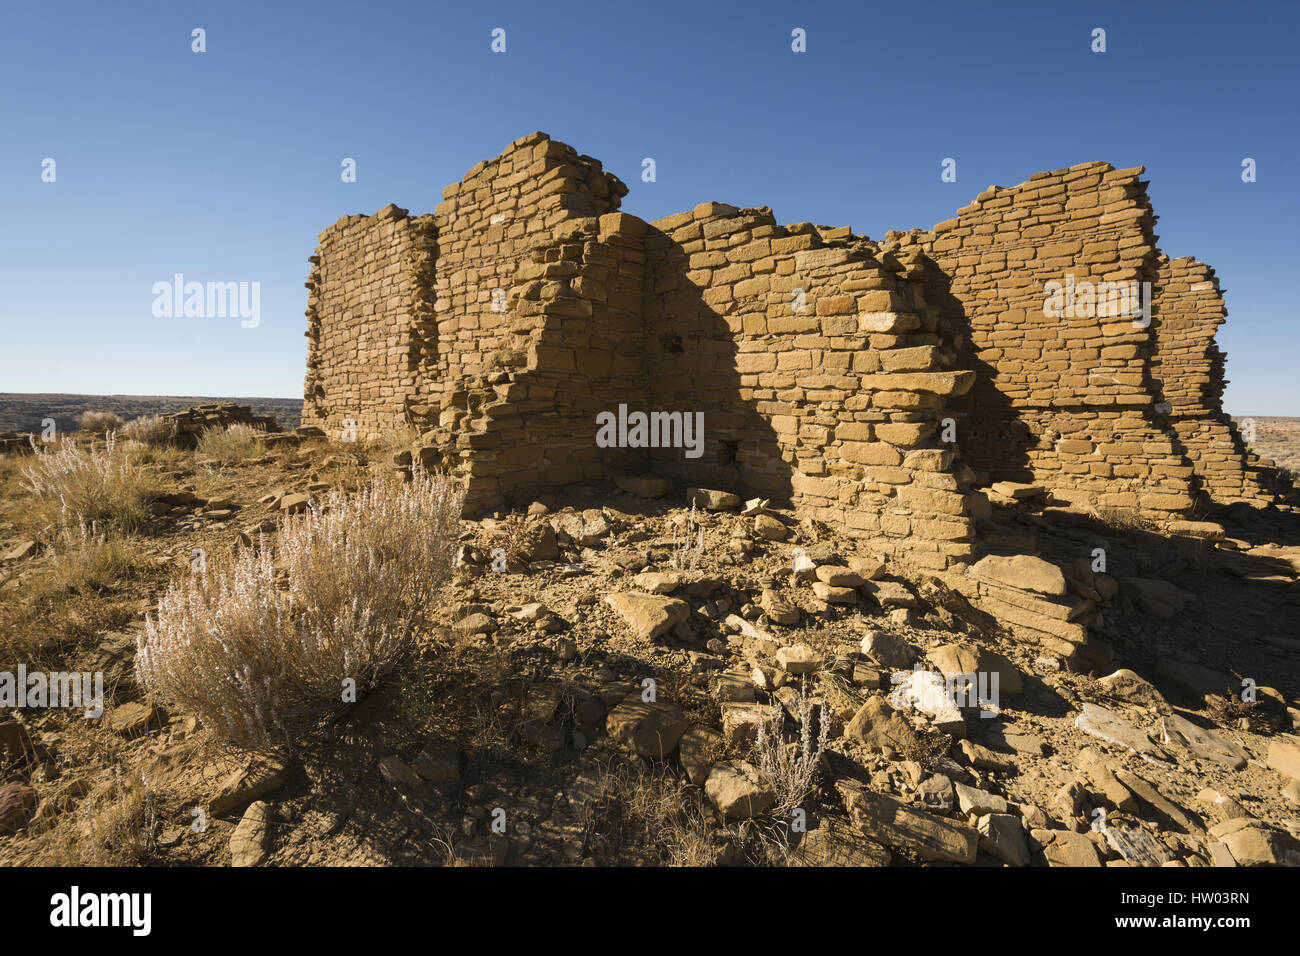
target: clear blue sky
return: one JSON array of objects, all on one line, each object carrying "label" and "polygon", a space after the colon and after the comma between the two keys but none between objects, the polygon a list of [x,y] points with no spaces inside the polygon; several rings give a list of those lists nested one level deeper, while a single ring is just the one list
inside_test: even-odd
[{"label": "clear blue sky", "polygon": [[[1293,286],[1300,258],[1296,48],[1300,16],[1294,3],[668,3],[209,2],[9,3],[0,12],[0,391],[302,396],[307,265],[319,231],[342,215],[372,212],[388,203],[431,212],[444,186],[521,135],[540,129],[600,159],[632,188],[623,209],[651,220],[711,199],[773,208],[779,220],[842,224],[879,239],[887,229],[932,226],[991,184],[1014,185],[1036,172],[1093,160],[1147,167],[1163,251],[1208,261],[1219,273],[1231,315],[1218,340],[1229,355],[1229,412],[1300,415],[1300,341]],[[244,330],[237,319],[155,318],[151,287],[179,272],[189,280],[261,282],[261,325]],[[1107,29],[1107,53],[1090,52],[1092,28]],[[1258,161],[1258,182],[1241,182],[1242,157]],[[357,159],[358,182],[340,181],[342,158]],[[957,159],[957,183],[939,181],[944,157]],[[657,162],[657,183],[640,182],[641,159]],[[807,54],[790,52],[795,27],[807,30]],[[206,29],[207,53],[190,52],[194,27]],[[489,50],[494,27],[506,29],[506,54]],[[56,160],[57,182],[40,181],[45,157]]]}]

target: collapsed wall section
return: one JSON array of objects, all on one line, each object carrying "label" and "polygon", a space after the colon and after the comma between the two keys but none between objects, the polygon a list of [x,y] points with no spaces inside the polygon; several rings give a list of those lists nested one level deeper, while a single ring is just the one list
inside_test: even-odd
[{"label": "collapsed wall section", "polygon": [[926,292],[952,325],[969,329],[965,357],[978,374],[977,384],[958,408],[960,441],[965,458],[991,480],[1041,482],[1060,498],[1090,504],[1176,514],[1190,508],[1193,499],[1192,470],[1173,431],[1166,432],[1155,408],[1160,399],[1149,374],[1155,331],[1149,302],[1157,275],[1154,221],[1139,168],[1116,170],[1107,163],[1089,163],[1031,177],[1028,182],[1009,189],[992,187],[951,219],[930,230],[888,234],[882,251],[920,251],[935,264],[927,276]]},{"label": "collapsed wall section", "polygon": [[1152,358],[1152,375],[1165,404],[1161,410],[1177,435],[1195,474],[1199,489],[1216,504],[1244,501],[1266,504],[1272,500],[1257,471],[1246,464],[1247,449],[1231,418],[1222,411],[1225,355],[1214,343],[1215,331],[1227,315],[1215,270],[1189,257],[1171,260],[1160,256],[1154,308],[1158,321],[1155,351]]}]

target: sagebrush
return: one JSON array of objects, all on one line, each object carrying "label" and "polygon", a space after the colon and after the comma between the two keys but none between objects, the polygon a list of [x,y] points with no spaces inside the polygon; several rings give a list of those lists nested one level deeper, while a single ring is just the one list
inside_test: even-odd
[{"label": "sagebrush", "polygon": [[[140,682],[151,692],[196,714],[221,737],[245,746],[264,746],[293,736],[315,717],[342,705],[351,686],[360,697],[411,653],[439,587],[449,579],[464,493],[450,477],[417,472],[410,483],[378,478],[352,497],[337,490],[299,516],[282,519],[278,535],[278,561],[273,561],[269,542],[242,551],[226,564],[208,568],[171,584],[138,641],[136,669]],[[276,586],[281,570],[287,574],[287,590]]]},{"label": "sagebrush", "polygon": [[23,469],[22,487],[32,495],[27,520],[39,531],[50,527],[65,528],[94,524],[105,530],[136,531],[145,523],[148,517],[149,478],[145,469],[118,448],[113,433],[106,440],[83,447],[72,439],[62,438],[52,452],[33,441],[34,460]]}]

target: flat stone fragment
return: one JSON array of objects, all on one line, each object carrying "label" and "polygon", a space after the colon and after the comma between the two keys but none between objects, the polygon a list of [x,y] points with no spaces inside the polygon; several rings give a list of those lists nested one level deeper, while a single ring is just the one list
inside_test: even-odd
[{"label": "flat stone fragment", "polygon": [[863,836],[849,825],[838,820],[823,819],[819,826],[805,834],[793,856],[796,865],[812,867],[889,867],[892,856],[887,848]]},{"label": "flat stone fragment", "polygon": [[278,754],[259,754],[246,759],[243,765],[226,778],[217,794],[209,802],[208,811],[210,816],[223,816],[252,801],[269,794],[284,784],[288,777],[288,762]]},{"label": "flat stone fragment", "polygon": [[1001,556],[987,555],[971,566],[969,573],[979,579],[1018,589],[1031,591],[1050,596],[1062,596],[1068,592],[1064,575],[1059,567],[1044,560],[1030,555]]},{"label": "flat stone fragment", "polygon": [[1052,842],[1043,848],[1043,855],[1049,867],[1101,867],[1102,863],[1094,845],[1086,835],[1068,831],[1055,832]]},{"label": "flat stone fragment", "polygon": [[959,809],[962,813],[983,816],[989,814],[1006,814],[1008,809],[1006,799],[987,792],[958,782],[953,783]]},{"label": "flat stone fragment", "polygon": [[901,669],[911,667],[917,653],[904,638],[894,634],[877,630],[869,630],[861,641],[861,651],[887,667]]},{"label": "flat stone fragment", "polygon": [[1249,818],[1235,818],[1210,827],[1209,836],[1220,841],[1226,846],[1236,863],[1241,866],[1300,866],[1300,841],[1288,833],[1281,831]]},{"label": "flat stone fragment", "polygon": [[611,594],[606,597],[606,603],[622,617],[637,638],[648,641],[656,639],[687,618],[690,613],[690,606],[683,600],[633,591]]},{"label": "flat stone fragment", "polygon": [[680,708],[667,702],[648,702],[636,697],[630,697],[611,710],[606,718],[606,730],[610,737],[641,757],[656,759],[666,758],[676,750],[680,739],[690,724]]},{"label": "flat stone fragment", "polygon": [[777,652],[776,660],[779,667],[791,674],[797,676],[808,674],[816,671],[819,662],[816,653],[806,645],[799,644],[780,648]]},{"label": "flat stone fragment", "polygon": [[271,816],[271,810],[268,804],[262,801],[257,801],[249,805],[232,835],[229,843],[233,867],[249,867],[256,866],[263,862],[268,855],[269,827]]},{"label": "flat stone fragment", "polygon": [[1146,734],[1129,724],[1112,711],[1093,703],[1084,703],[1082,713],[1076,718],[1075,727],[1108,742],[1140,754],[1161,759],[1165,756],[1164,752],[1149,739]]},{"label": "flat stone fragment", "polygon": [[1206,759],[1218,762],[1237,770],[1244,768],[1249,758],[1248,752],[1239,745],[1223,737],[1202,729],[1181,716],[1170,714],[1162,718],[1160,723],[1164,744],[1180,747]]},{"label": "flat stone fragment", "polygon": [[979,835],[979,848],[988,852],[1012,866],[1027,866],[1030,862],[1030,855],[1024,831],[1019,818],[1013,815],[999,812],[982,815],[976,824]]},{"label": "flat stone fragment", "polygon": [[1270,742],[1266,758],[1267,765],[1278,772],[1295,780],[1300,780],[1300,738],[1287,738],[1280,736],[1273,738]]},{"label": "flat stone fragment", "polygon": [[909,724],[893,710],[883,697],[874,696],[867,699],[846,726],[844,732],[845,737],[874,750],[882,750],[887,747],[899,751],[908,750],[919,743],[919,737]]},{"label": "flat stone fragment", "polygon": [[1115,827],[1105,827],[1101,831],[1108,844],[1125,860],[1140,866],[1161,866],[1174,858],[1166,846],[1145,830],[1135,828],[1123,829]]},{"label": "flat stone fragment", "polygon": [[694,504],[709,510],[725,510],[739,507],[743,504],[741,497],[735,494],[710,489],[694,488],[687,488],[687,504]]},{"label": "flat stone fragment", "polygon": [[907,586],[900,582],[894,581],[865,581],[861,589],[872,595],[883,608],[915,608],[918,602],[916,597]]},{"label": "flat stone fragment", "polygon": [[1150,783],[1138,776],[1123,769],[1118,768],[1113,772],[1118,781],[1138,798],[1185,832],[1191,833],[1199,832],[1202,828],[1179,807],[1163,796]]},{"label": "flat stone fragment", "polygon": [[975,862],[979,835],[974,828],[946,820],[908,806],[892,797],[865,789],[851,781],[841,781],[837,785],[854,825],[867,837],[888,846],[911,851],[926,860],[965,863]]},{"label": "flat stone fragment", "polygon": [[754,766],[744,761],[724,761],[713,766],[705,783],[705,793],[714,805],[728,820],[753,818],[762,814],[775,803],[775,795]]}]

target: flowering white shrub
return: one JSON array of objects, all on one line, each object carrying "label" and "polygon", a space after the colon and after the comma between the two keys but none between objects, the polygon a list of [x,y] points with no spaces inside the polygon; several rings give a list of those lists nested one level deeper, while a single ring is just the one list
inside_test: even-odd
[{"label": "flowering white shrub", "polygon": [[148,483],[147,472],[127,455],[117,450],[114,433],[109,433],[105,441],[83,449],[76,441],[66,438],[59,441],[55,450],[49,451],[33,440],[34,460],[23,470],[22,487],[32,495],[31,507],[36,523],[58,527],[96,523],[130,532],[143,525],[147,518],[146,502]]},{"label": "flowering white shrub", "polygon": [[[303,515],[283,519],[279,531],[279,558],[273,562],[269,545],[243,550],[227,566],[193,575],[170,586],[138,642],[136,665],[137,679],[151,692],[199,715],[218,735],[241,745],[262,746],[294,733],[302,720],[341,706],[347,681],[354,682],[358,695],[371,688],[412,650],[438,588],[449,578],[464,494],[450,477],[417,473],[409,484],[378,479],[353,497],[336,490]],[[288,591],[276,587],[280,570],[288,573]]]}]

